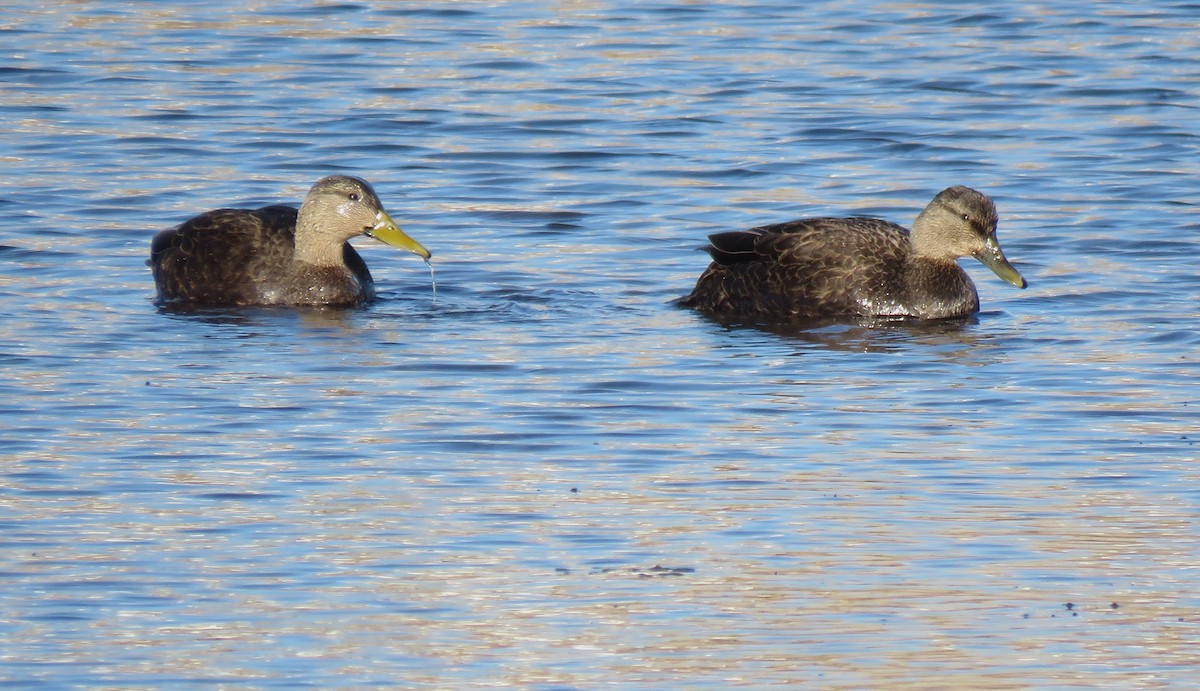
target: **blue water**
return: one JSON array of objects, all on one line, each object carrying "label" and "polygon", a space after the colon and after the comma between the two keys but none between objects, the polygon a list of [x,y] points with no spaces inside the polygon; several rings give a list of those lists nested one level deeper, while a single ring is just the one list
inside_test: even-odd
[{"label": "blue water", "polygon": [[[1195,5],[1055,2],[972,9],[945,3],[217,3],[193,8],[146,3],[53,2],[0,12],[0,301],[0,682],[29,688],[174,686],[631,687],[1189,687],[1199,684],[1200,600],[1197,596],[1200,264],[1196,253],[1200,47]],[[940,188],[969,184],[997,200],[1003,248],[1031,284],[1021,292],[968,260],[984,309],[967,323],[816,326],[782,332],[726,328],[671,305],[705,268],[705,234],[810,215],[873,214],[907,225]],[[381,299],[364,310],[159,310],[145,260],[153,233],[209,208],[299,201],[313,180],[340,171],[371,179],[392,215],[435,254],[437,295],[420,260],[366,239],[356,242],[375,277]]]}]

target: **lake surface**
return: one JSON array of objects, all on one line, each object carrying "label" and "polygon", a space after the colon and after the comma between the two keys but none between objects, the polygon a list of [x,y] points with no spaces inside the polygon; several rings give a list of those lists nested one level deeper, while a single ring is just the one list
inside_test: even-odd
[{"label": "lake surface", "polygon": [[[187,5],[53,1],[0,10],[0,301],[0,682],[22,688],[104,687],[721,688],[1193,687],[1200,684],[1200,332],[1200,214],[1200,36],[1195,3],[1022,3],[975,9],[946,3],[260,2]],[[706,234],[810,215],[869,214],[908,224],[939,189],[969,184],[997,200],[1003,248],[1031,285],[1021,292],[968,259],[984,309],[966,323],[817,324],[783,331],[725,327],[671,305],[706,267]],[[145,260],[153,233],[209,208],[299,201],[315,179],[338,171],[371,179],[392,215],[435,254],[437,296],[419,259],[363,238],[354,242],[374,272],[380,300],[362,310],[160,310]]]}]

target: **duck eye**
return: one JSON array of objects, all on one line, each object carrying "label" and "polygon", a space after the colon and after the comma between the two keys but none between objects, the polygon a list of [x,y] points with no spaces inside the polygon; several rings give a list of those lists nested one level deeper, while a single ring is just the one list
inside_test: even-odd
[{"label": "duck eye", "polygon": [[348,199],[351,201],[356,202],[360,200],[360,195],[357,193],[352,192],[348,194]]}]

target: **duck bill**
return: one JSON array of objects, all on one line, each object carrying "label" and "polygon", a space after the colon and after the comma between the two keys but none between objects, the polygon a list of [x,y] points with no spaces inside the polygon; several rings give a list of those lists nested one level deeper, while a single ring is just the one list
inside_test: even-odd
[{"label": "duck bill", "polygon": [[427,260],[431,258],[431,253],[423,246],[400,229],[390,216],[386,212],[380,211],[376,217],[376,225],[366,230],[365,235],[374,238],[394,247],[406,250],[418,255]]},{"label": "duck bill", "polygon": [[1021,289],[1026,288],[1027,282],[1023,277],[1009,262],[994,237],[989,237],[984,248],[972,255],[990,269],[1003,280]]}]

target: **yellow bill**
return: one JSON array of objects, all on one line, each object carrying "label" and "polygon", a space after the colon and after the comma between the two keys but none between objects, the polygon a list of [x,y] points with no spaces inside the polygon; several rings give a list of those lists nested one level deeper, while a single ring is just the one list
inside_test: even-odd
[{"label": "yellow bill", "polygon": [[998,277],[1019,288],[1026,289],[1027,283],[1023,277],[1011,264],[1005,256],[994,236],[988,238],[985,247],[978,251],[973,256],[994,272]]},{"label": "yellow bill", "polygon": [[390,216],[385,211],[379,211],[376,216],[376,225],[366,230],[365,235],[381,241],[391,246],[409,251],[418,255],[427,260],[431,258],[431,252],[400,229]]}]

